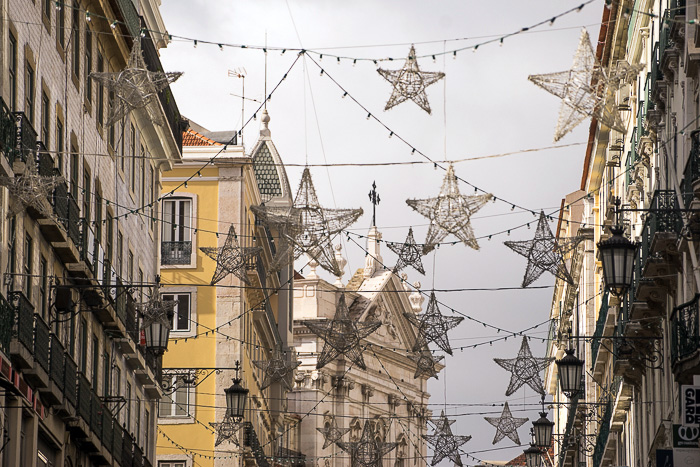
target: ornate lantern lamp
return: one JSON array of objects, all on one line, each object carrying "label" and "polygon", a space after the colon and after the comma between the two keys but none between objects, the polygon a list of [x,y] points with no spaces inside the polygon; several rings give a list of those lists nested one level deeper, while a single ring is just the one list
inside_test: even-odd
[{"label": "ornate lantern lamp", "polygon": [[561,389],[566,395],[570,397],[579,392],[584,362],[574,355],[574,349],[572,348],[566,350],[566,355],[561,359],[555,361],[558,368]]},{"label": "ornate lantern lamp", "polygon": [[239,421],[243,419],[249,390],[241,386],[241,380],[238,375],[238,372],[240,368],[240,363],[236,360],[235,367],[236,375],[233,379],[233,385],[225,389],[225,393],[227,406],[227,415],[231,417],[236,421]]}]

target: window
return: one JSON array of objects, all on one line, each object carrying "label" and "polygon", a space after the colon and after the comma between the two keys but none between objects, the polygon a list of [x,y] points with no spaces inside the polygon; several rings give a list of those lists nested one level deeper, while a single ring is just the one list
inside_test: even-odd
[{"label": "window", "polygon": [[128,381],[126,384],[126,407],[125,419],[126,417],[125,423],[127,431],[131,431],[131,427],[132,421],[131,422],[132,404],[132,389],[131,385]]},{"label": "window", "polygon": [[63,151],[65,150],[64,139],[64,127],[62,119],[59,117],[57,117],[56,124],[56,145],[57,161],[59,170],[62,175],[64,173],[63,160]]},{"label": "window", "polygon": [[181,375],[164,375],[163,380],[171,383],[175,390],[172,394],[164,394],[160,401],[159,405],[158,416],[162,418],[173,417],[190,417],[194,414],[190,414],[190,395],[191,389],[189,385],[185,383],[185,376]]},{"label": "window", "polygon": [[114,259],[113,243],[114,227],[114,221],[112,216],[110,212],[107,213],[106,226],[105,253],[106,257],[105,259],[106,263],[105,266],[112,266]]},{"label": "window", "polygon": [[27,299],[28,297],[31,301],[32,291],[32,284],[33,282],[32,277],[33,249],[33,241],[30,235],[26,234],[25,238],[24,251],[24,278],[25,286],[24,288]]},{"label": "window", "polygon": [[26,62],[25,85],[25,113],[30,122],[30,123],[34,124],[35,93],[36,79],[35,73],[34,69],[28,61]]},{"label": "window", "polygon": [[157,187],[156,184],[155,172],[153,166],[149,164],[149,184],[148,182],[149,190],[149,205],[151,205],[151,221],[150,228],[153,229],[156,223],[157,215],[157,204],[155,201],[157,195],[156,194]]},{"label": "window", "polygon": [[65,48],[65,8],[60,6],[57,10],[56,18],[57,24],[56,28],[57,44],[62,52]]},{"label": "window", "polygon": [[39,295],[41,315],[47,322],[49,318],[48,313],[48,263],[46,258],[42,255],[40,259],[40,270]]},{"label": "window", "polygon": [[78,4],[77,0],[73,2],[72,19],[71,29],[72,57],[73,62],[72,67],[73,74],[75,78],[80,78],[80,56],[81,52],[80,45],[80,26],[81,22],[80,15],[81,11],[79,3]]},{"label": "window", "polygon": [[41,139],[44,144],[46,148],[49,148],[50,140],[49,142],[50,121],[51,123],[50,114],[50,102],[49,97],[45,91],[42,91],[41,112],[42,110],[41,121]]},{"label": "window", "polygon": [[182,294],[162,294],[161,297],[163,301],[177,301],[173,308],[174,313],[172,323],[172,332],[185,331],[190,331],[191,329],[190,325],[191,297],[190,293],[184,293]]},{"label": "window", "polygon": [[159,467],[186,467],[186,461],[159,461],[158,466]]},{"label": "window", "polygon": [[122,232],[118,232],[117,237],[117,273],[120,277],[124,277],[123,268],[123,236]]},{"label": "window", "polygon": [[99,361],[100,355],[99,342],[97,336],[93,334],[92,343],[92,386],[96,393],[97,392],[99,376]]},{"label": "window", "polygon": [[139,153],[140,157],[139,159],[140,175],[140,199],[139,204],[145,204],[146,196],[146,183],[146,153],[145,148],[141,144]]},{"label": "window", "polygon": [[85,95],[86,101],[91,103],[93,95],[90,74],[92,71],[92,34],[89,26],[86,26],[85,31],[85,84],[86,88],[85,91]]},{"label": "window", "polygon": [[91,218],[91,179],[90,174],[86,167],[84,171],[83,200],[83,208],[82,212],[84,218],[88,223]]},{"label": "window", "polygon": [[170,198],[163,201],[163,219],[161,253],[161,265],[189,265],[191,260],[192,243],[191,240],[191,223],[192,199]]},{"label": "window", "polygon": [[50,30],[50,25],[52,10],[52,6],[53,2],[50,0],[42,0],[42,6],[43,18],[42,18],[46,27]]},{"label": "window", "polygon": [[87,322],[85,318],[82,318],[80,324],[80,338],[81,348],[80,369],[84,376],[87,372],[88,341],[88,335]]},{"label": "window", "polygon": [[128,280],[130,283],[133,279],[134,273],[134,256],[133,252],[129,249],[127,260],[127,274]]},{"label": "window", "polygon": [[95,229],[95,236],[97,243],[102,244],[103,216],[103,201],[102,197],[101,190],[98,186],[98,184],[96,181],[95,200],[95,217],[94,221]]},{"label": "window", "polygon": [[[118,153],[118,157],[120,157],[120,168],[123,174],[126,170],[125,155],[125,137],[124,139],[125,131],[125,123],[120,126],[121,135],[119,141],[120,149]],[[110,99],[114,99],[114,95]]]},{"label": "window", "polygon": [[[106,347],[103,354],[103,396],[110,396],[111,385],[110,382],[110,377],[111,373],[110,368],[110,357]],[[120,393],[114,393],[116,395]]]},{"label": "window", "polygon": [[10,110],[15,111],[17,108],[17,59],[18,51],[17,40],[11,33],[9,36],[9,49],[8,53],[9,65],[8,69],[9,77],[9,104]]},{"label": "window", "polygon": [[[104,123],[104,86],[98,82],[97,89],[97,107],[96,111],[97,113],[96,117],[99,127],[102,127]],[[98,50],[97,57],[97,72],[104,72],[104,59],[101,53]]]},{"label": "window", "polygon": [[[116,150],[116,145],[115,141],[116,137],[116,127],[117,123],[113,122],[112,124],[108,126],[108,144],[113,154]],[[114,93],[111,89],[108,93],[108,108],[111,108],[112,105],[114,105]]]},{"label": "window", "polygon": [[70,165],[71,163],[70,178],[70,190],[71,194],[76,201],[78,198],[78,189],[79,167],[79,157],[77,147],[71,144]]},{"label": "window", "polygon": [[130,147],[129,147],[131,159],[130,174],[130,182],[131,192],[135,194],[136,192],[136,150],[137,146],[136,137],[136,131],[133,123],[130,127]]},{"label": "window", "polygon": [[141,416],[141,399],[137,396],[136,402],[135,419],[136,417],[135,424],[135,442],[140,445],[140,438]]}]

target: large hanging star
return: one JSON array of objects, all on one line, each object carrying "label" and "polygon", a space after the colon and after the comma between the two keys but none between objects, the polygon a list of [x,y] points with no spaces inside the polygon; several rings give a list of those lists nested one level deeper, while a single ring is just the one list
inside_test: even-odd
[{"label": "large hanging star", "polygon": [[431,462],[431,466],[438,464],[441,460],[448,458],[456,465],[461,467],[463,466],[459,449],[464,444],[470,440],[471,436],[454,435],[451,429],[451,425],[456,421],[447,419],[443,410],[439,419],[433,420],[435,424],[435,429],[433,435],[421,435],[427,442],[433,446],[434,454]]},{"label": "large hanging star", "polygon": [[502,440],[506,436],[519,445],[521,444],[517,430],[521,426],[528,421],[528,418],[515,418],[513,417],[509,408],[508,402],[506,402],[504,408],[500,417],[484,417],[485,420],[497,429],[492,444],[495,444]]},{"label": "large hanging star", "polygon": [[114,97],[110,105],[108,118],[105,125],[110,126],[132,111],[138,109],[145,109],[151,121],[159,126],[165,123],[158,106],[158,92],[165,88],[181,76],[182,72],[173,72],[149,71],[145,63],[141,48],[140,38],[136,37],[134,41],[130,56],[126,68],[119,72],[94,72],[90,74],[91,78],[107,87],[109,91],[114,93]]},{"label": "large hanging star", "polygon": [[404,244],[387,242],[387,247],[399,256],[396,264],[394,268],[394,272],[398,272],[406,266],[410,266],[423,275],[425,274],[421,259],[422,253],[415,242],[413,234],[412,227],[410,227]]},{"label": "large hanging star", "polygon": [[152,290],[148,301],[138,304],[137,307],[142,315],[142,327],[146,327],[152,323],[157,322],[169,325],[170,326],[177,300],[162,300],[161,296],[156,287],[155,286]]},{"label": "large hanging star", "polygon": [[301,364],[301,361],[290,361],[286,359],[280,349],[276,348],[273,353],[273,357],[269,360],[255,361],[253,362],[255,366],[263,370],[264,374],[263,382],[260,388],[263,390],[280,380],[288,390],[292,389],[288,376],[292,374],[295,368]]},{"label": "large hanging star", "polygon": [[441,314],[435,294],[431,292],[429,301],[426,312],[418,315],[408,312],[403,313],[407,320],[417,328],[418,336],[412,350],[418,351],[424,348],[426,344],[433,342],[439,346],[445,352],[452,355],[452,350],[449,343],[447,332],[461,323],[464,318],[460,317],[445,316]]},{"label": "large hanging star", "polygon": [[526,337],[524,336],[522,342],[517,358],[507,359],[493,358],[496,363],[511,373],[511,377],[510,382],[505,394],[510,396],[526,383],[536,392],[542,395],[545,395],[544,386],[540,374],[549,364],[554,359],[550,358],[535,358],[532,354]]},{"label": "large hanging star", "polygon": [[230,274],[234,274],[244,283],[250,285],[250,282],[247,276],[246,267],[249,261],[254,259],[261,250],[261,247],[241,247],[238,242],[234,226],[231,224],[223,247],[200,247],[201,251],[211,258],[216,261],[216,268],[210,284],[214,285]]},{"label": "large hanging star", "polygon": [[225,441],[229,441],[239,446],[239,442],[237,436],[237,432],[242,428],[242,424],[240,422],[236,422],[230,415],[226,415],[223,422],[209,422],[210,426],[216,430],[217,437],[215,442],[215,446],[218,446]]},{"label": "large hanging star", "polygon": [[338,446],[343,450],[350,453],[352,467],[375,467],[382,464],[382,460],[385,455],[397,447],[398,443],[394,442],[386,442],[378,440],[378,435],[375,430],[374,425],[371,421],[365,420],[362,434],[359,440],[355,442],[337,442]]},{"label": "large hanging star", "polygon": [[560,239],[555,238],[550,228],[545,214],[541,211],[534,239],[526,241],[505,241],[505,245],[517,253],[527,258],[528,262],[522,284],[523,289],[536,280],[546,271],[571,284],[575,283],[564,263],[564,256],[570,251],[576,248],[584,237],[576,237]]},{"label": "large hanging star", "polygon": [[324,443],[321,449],[326,449],[327,447],[332,445],[341,440],[341,438],[352,428],[338,428],[336,418],[332,417],[330,422],[328,426],[323,428],[316,428],[324,437]]},{"label": "large hanging star", "polygon": [[434,357],[429,350],[423,350],[407,356],[416,363],[416,370],[413,378],[418,378],[422,376],[434,377],[437,380],[439,371],[435,366],[445,357],[441,356]]},{"label": "large hanging star", "polygon": [[[44,217],[49,217],[53,216],[52,207],[48,200],[49,196],[53,191],[55,187],[65,180],[59,176],[50,176],[40,175],[37,168],[36,162],[32,156],[29,156],[25,164],[24,171],[20,174],[13,177],[4,176],[0,176],[0,186],[4,186],[8,188],[9,196],[9,204],[8,217],[11,217],[27,209],[32,209]],[[67,200],[60,200],[64,202]]]},{"label": "large hanging star", "polygon": [[392,94],[384,110],[388,110],[397,105],[409,99],[413,101],[430,115],[431,110],[425,90],[430,85],[441,79],[445,76],[443,72],[425,72],[420,70],[416,58],[415,49],[412,45],[407,59],[402,69],[398,70],[385,70],[380,68],[377,70],[379,74],[392,84],[393,88]]},{"label": "large hanging star", "polygon": [[261,222],[268,226],[283,227],[279,230],[284,239],[283,245],[289,248],[293,245],[295,259],[305,254],[316,260],[320,266],[335,276],[341,276],[342,272],[336,260],[331,241],[334,236],[357,220],[363,213],[363,209],[333,209],[323,208],[319,203],[309,169],[305,168],[303,172],[301,181],[292,207],[258,206],[251,208]]},{"label": "large hanging star", "polygon": [[300,211],[292,206],[266,206],[264,204],[250,207],[256,217],[256,221],[262,224],[271,232],[278,233],[273,237],[274,243],[274,254],[268,269],[268,274],[279,271],[294,259],[294,244],[292,240],[298,237],[302,231]]},{"label": "large hanging star", "polygon": [[581,34],[578,48],[575,55],[571,69],[567,71],[536,75],[531,75],[527,78],[538,86],[562,99],[562,103],[554,139],[556,142],[560,139],[585,119],[595,117],[603,124],[616,130],[624,132],[624,125],[617,107],[610,110],[605,106],[606,93],[620,83],[619,74],[609,77],[597,61],[588,33],[584,27]]},{"label": "large hanging star", "polygon": [[423,250],[423,255],[433,250],[437,244],[450,234],[454,235],[466,245],[478,251],[479,247],[470,223],[470,217],[492,198],[491,194],[472,196],[464,196],[460,194],[453,167],[450,163],[444,179],[440,193],[437,197],[419,200],[413,199],[406,200],[407,204],[422,215],[429,219],[430,223]]},{"label": "large hanging star", "polygon": [[302,323],[325,342],[317,363],[317,369],[321,368],[341,355],[343,355],[361,369],[365,371],[366,367],[362,354],[362,350],[360,346],[361,340],[368,336],[381,326],[381,322],[358,322],[350,317],[344,294],[341,293],[338,302],[334,319],[325,321],[306,321]]}]

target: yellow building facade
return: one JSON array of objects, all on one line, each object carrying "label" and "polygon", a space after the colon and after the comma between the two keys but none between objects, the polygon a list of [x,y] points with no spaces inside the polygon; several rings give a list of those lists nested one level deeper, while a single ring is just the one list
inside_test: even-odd
[{"label": "yellow building facade", "polygon": [[[257,224],[249,206],[264,204],[292,205],[289,185],[280,157],[270,138],[268,114],[264,111],[260,138],[249,155],[236,143],[235,132],[210,132],[193,123],[184,136],[183,163],[163,175],[162,190],[161,297],[176,301],[168,350],[163,359],[164,396],[159,407],[158,466],[165,467],[240,465],[269,465],[282,448],[287,448],[292,429],[285,424],[286,396],[282,382],[277,382],[261,391],[265,374],[252,362],[269,360],[277,348],[290,360],[292,264],[279,271],[270,271],[275,250],[274,233]],[[260,251],[248,260],[243,275],[249,282],[248,286],[237,275],[229,274],[212,286],[218,263],[201,248],[222,248],[229,239],[244,247],[259,247]],[[244,418],[232,437],[222,424],[226,410],[225,389],[232,385],[236,362],[240,362],[241,385],[250,391]],[[228,238],[231,225],[235,230],[235,239]]]}]

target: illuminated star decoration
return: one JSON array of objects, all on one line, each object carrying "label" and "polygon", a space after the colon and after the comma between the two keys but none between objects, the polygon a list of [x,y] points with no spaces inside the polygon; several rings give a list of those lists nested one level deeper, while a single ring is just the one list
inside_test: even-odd
[{"label": "illuminated star decoration", "polygon": [[282,352],[279,348],[276,348],[271,359],[269,360],[253,361],[254,365],[264,371],[264,375],[263,382],[259,389],[263,390],[280,380],[288,390],[292,389],[288,376],[292,374],[295,368],[301,364],[301,361],[290,361],[285,358]]},{"label": "illuminated star decoration", "polygon": [[180,77],[182,73],[176,72],[148,71],[141,48],[140,37],[133,40],[133,45],[126,68],[119,72],[94,72],[90,74],[90,78],[104,85],[114,96],[110,105],[108,118],[105,125],[110,126],[132,111],[138,109],[145,109],[151,121],[158,125],[163,125],[165,122],[159,109],[158,98],[158,93]]},{"label": "illuminated star decoration", "polygon": [[444,356],[433,356],[431,352],[427,350],[424,350],[407,356],[416,363],[416,370],[413,378],[418,378],[422,376],[434,377],[437,380],[439,371],[436,367],[436,364],[443,360]]},{"label": "illuminated star decoration", "polygon": [[550,358],[535,358],[532,354],[526,337],[523,336],[522,344],[517,357],[512,359],[507,359],[493,358],[496,363],[511,373],[511,377],[510,382],[505,394],[507,396],[511,395],[526,383],[536,392],[542,395],[545,394],[543,381],[540,374],[549,364],[554,359]]},{"label": "illuminated star decoration", "polygon": [[485,420],[497,429],[492,444],[495,444],[502,440],[506,436],[514,442],[519,445],[521,444],[517,430],[521,426],[528,421],[528,418],[515,418],[513,417],[509,408],[508,402],[506,402],[504,408],[500,417],[484,417]]},{"label": "illuminated star decoration", "polygon": [[410,199],[405,202],[416,211],[430,220],[429,228],[423,249],[423,255],[433,250],[437,244],[450,234],[454,235],[466,245],[478,251],[479,247],[470,223],[470,217],[492,198],[491,194],[472,196],[464,196],[460,194],[453,167],[450,163],[444,178],[440,193],[437,197],[425,199]]},{"label": "illuminated star decoration", "polygon": [[361,369],[365,371],[366,367],[360,346],[361,340],[368,336],[381,326],[381,322],[358,322],[350,317],[344,294],[341,293],[333,320],[319,321],[306,321],[302,323],[325,342],[317,363],[318,370],[341,355],[348,359]]},{"label": "illuminated star decoration", "polygon": [[247,276],[246,269],[247,264],[250,260],[254,260],[257,254],[261,251],[261,247],[241,247],[238,242],[234,226],[231,224],[223,247],[202,247],[199,249],[212,259],[216,261],[216,268],[210,284],[214,285],[230,274],[234,274],[244,283],[250,285],[250,282]]},{"label": "illuminated star decoration", "polygon": [[387,247],[399,256],[398,260],[394,268],[394,272],[398,272],[406,266],[410,266],[420,273],[426,275],[421,261],[422,253],[415,242],[413,234],[412,227],[410,227],[404,244],[387,242]]},{"label": "illuminated star decoration", "polygon": [[370,420],[365,420],[362,434],[359,440],[355,442],[337,442],[338,446],[343,450],[350,453],[352,467],[375,467],[382,464],[382,460],[385,455],[397,447],[398,443],[394,442],[384,442],[379,440],[373,424]]},{"label": "illuminated star decoration", "polygon": [[402,69],[398,70],[391,70],[377,69],[378,73],[389,82],[393,85],[393,91],[391,96],[385,107],[385,111],[409,99],[413,101],[420,107],[429,114],[431,114],[431,110],[425,90],[430,85],[441,79],[445,76],[443,72],[426,72],[420,70],[416,58],[415,49],[412,45],[407,59]]},{"label": "illuminated star decoration", "polygon": [[580,236],[560,239],[555,238],[550,228],[545,214],[541,211],[534,239],[526,241],[509,241],[503,242],[506,246],[527,259],[528,263],[521,287],[526,287],[535,281],[546,271],[551,273],[558,278],[573,285],[574,281],[566,267],[564,257],[568,252],[576,248],[584,238]]},{"label": "illuminated star decoration", "polygon": [[451,429],[451,425],[456,421],[447,419],[443,410],[439,419],[433,420],[435,424],[435,429],[433,435],[421,435],[427,442],[433,446],[434,454],[431,462],[431,466],[435,465],[446,458],[450,459],[454,464],[461,467],[463,466],[459,449],[464,444],[470,440],[471,436],[454,435]]},{"label": "illuminated star decoration", "polygon": [[216,430],[217,437],[215,442],[215,446],[218,446],[225,441],[229,441],[239,446],[239,442],[237,438],[237,433],[243,425],[239,422],[236,422],[230,415],[226,415],[223,422],[209,422],[210,426]]},{"label": "illuminated star decoration", "polygon": [[426,312],[418,315],[408,312],[403,313],[407,320],[417,328],[418,336],[412,350],[415,351],[421,350],[426,344],[433,342],[445,352],[452,355],[447,332],[461,323],[464,318],[460,317],[445,316],[441,314],[435,294],[431,292],[429,301]]},{"label": "illuminated star decoration", "polygon": [[175,305],[177,304],[177,300],[162,300],[161,296],[156,287],[155,286],[152,290],[148,301],[138,304],[137,307],[142,315],[142,327],[146,327],[151,324],[156,322],[166,324],[170,327]]},{"label": "illuminated star decoration", "polygon": [[52,208],[48,200],[55,187],[65,179],[59,176],[45,176],[39,174],[34,158],[31,156],[27,158],[23,173],[12,177],[4,176],[0,176],[0,186],[7,187],[9,194],[9,204],[8,217],[12,217],[28,208],[37,211],[44,217],[51,217],[53,214]]},{"label": "illuminated star decoration", "polygon": [[610,78],[597,61],[588,33],[584,27],[581,34],[578,48],[575,55],[571,69],[567,71],[536,75],[531,75],[527,78],[538,86],[560,98],[562,102],[554,140],[559,140],[581,122],[590,117],[596,117],[602,124],[619,131],[624,132],[624,126],[618,109],[608,110],[605,105],[606,95],[609,89],[613,89],[620,83],[621,74],[628,76],[629,71],[615,70]]},{"label": "illuminated star decoration", "polygon": [[338,428],[336,420],[333,416],[328,427],[320,428],[316,428],[324,437],[324,443],[321,449],[325,449],[329,446],[339,441],[346,433],[350,431],[350,428]]}]

